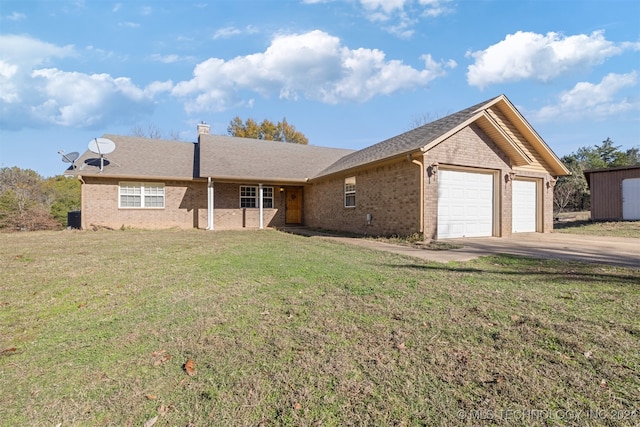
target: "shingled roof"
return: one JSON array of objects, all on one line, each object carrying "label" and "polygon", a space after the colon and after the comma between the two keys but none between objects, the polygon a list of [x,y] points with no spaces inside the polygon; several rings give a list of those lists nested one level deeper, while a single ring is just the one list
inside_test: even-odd
[{"label": "shingled roof", "polygon": [[328,175],[383,160],[411,153],[421,148],[464,123],[477,114],[481,108],[499,97],[495,97],[488,100],[414,129],[343,157],[317,175],[319,177]]},{"label": "shingled roof", "polygon": [[113,141],[116,146],[115,152],[105,155],[103,172],[100,171],[100,156],[90,151],[86,151],[75,162],[76,168],[67,170],[65,174],[80,175],[90,175],[127,178],[187,179],[193,179],[195,144],[190,142],[184,142],[107,134],[103,136]]},{"label": "shingled roof", "polygon": [[200,163],[199,176],[204,177],[210,177],[220,180],[247,180],[267,182],[304,182],[343,157],[354,152],[353,150],[341,149],[291,143],[213,135],[200,135]]}]

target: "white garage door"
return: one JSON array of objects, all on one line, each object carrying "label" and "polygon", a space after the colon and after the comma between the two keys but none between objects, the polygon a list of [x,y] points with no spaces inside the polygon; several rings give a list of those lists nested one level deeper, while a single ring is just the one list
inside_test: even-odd
[{"label": "white garage door", "polygon": [[536,182],[532,181],[528,181],[514,180],[512,190],[512,232],[535,232],[537,223],[537,205]]},{"label": "white garage door", "polygon": [[624,179],[622,182],[622,197],[623,219],[628,220],[640,220],[640,178],[635,178],[631,179]]},{"label": "white garage door", "polygon": [[438,174],[438,217],[437,224],[438,230],[437,234],[438,238],[493,236],[493,174],[487,174],[458,171],[440,170]]}]

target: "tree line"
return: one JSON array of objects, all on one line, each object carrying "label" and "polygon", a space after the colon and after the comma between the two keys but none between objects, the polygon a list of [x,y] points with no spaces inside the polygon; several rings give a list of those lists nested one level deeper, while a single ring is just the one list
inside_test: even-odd
[{"label": "tree line", "polygon": [[568,211],[581,211],[590,209],[590,193],[584,173],[585,170],[610,168],[636,165],[640,165],[640,148],[634,147],[624,151],[620,150],[621,146],[615,146],[612,139],[608,138],[599,145],[582,147],[575,152],[564,156],[560,159],[570,171],[571,175],[559,177],[554,187],[554,207],[557,212]]},{"label": "tree line", "polygon": [[33,170],[14,167],[2,167],[0,171],[0,231],[27,231],[60,229],[67,226],[67,212],[80,209],[80,182],[74,177],[68,177],[61,175],[45,179]]}]

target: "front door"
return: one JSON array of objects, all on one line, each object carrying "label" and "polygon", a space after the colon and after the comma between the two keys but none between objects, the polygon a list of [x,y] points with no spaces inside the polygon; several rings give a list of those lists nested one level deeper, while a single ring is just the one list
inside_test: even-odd
[{"label": "front door", "polygon": [[285,221],[286,224],[302,224],[302,203],[303,191],[302,187],[287,187],[286,190]]}]

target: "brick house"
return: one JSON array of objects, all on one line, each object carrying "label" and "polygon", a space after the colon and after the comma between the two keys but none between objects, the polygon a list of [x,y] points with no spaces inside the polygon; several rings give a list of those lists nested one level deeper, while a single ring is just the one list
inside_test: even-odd
[{"label": "brick house", "polygon": [[97,226],[109,227],[235,229],[297,225],[375,235],[424,233],[425,239],[482,236],[508,236],[515,232],[551,232],[553,225],[553,185],[557,176],[568,174],[568,170],[505,96],[502,95],[358,151],[211,135],[206,124],[198,125],[198,142],[190,143],[111,135],[104,135],[115,143],[116,149],[103,160],[102,171],[99,157],[90,151],[84,153],[66,173],[76,175],[82,182],[82,228]]}]

